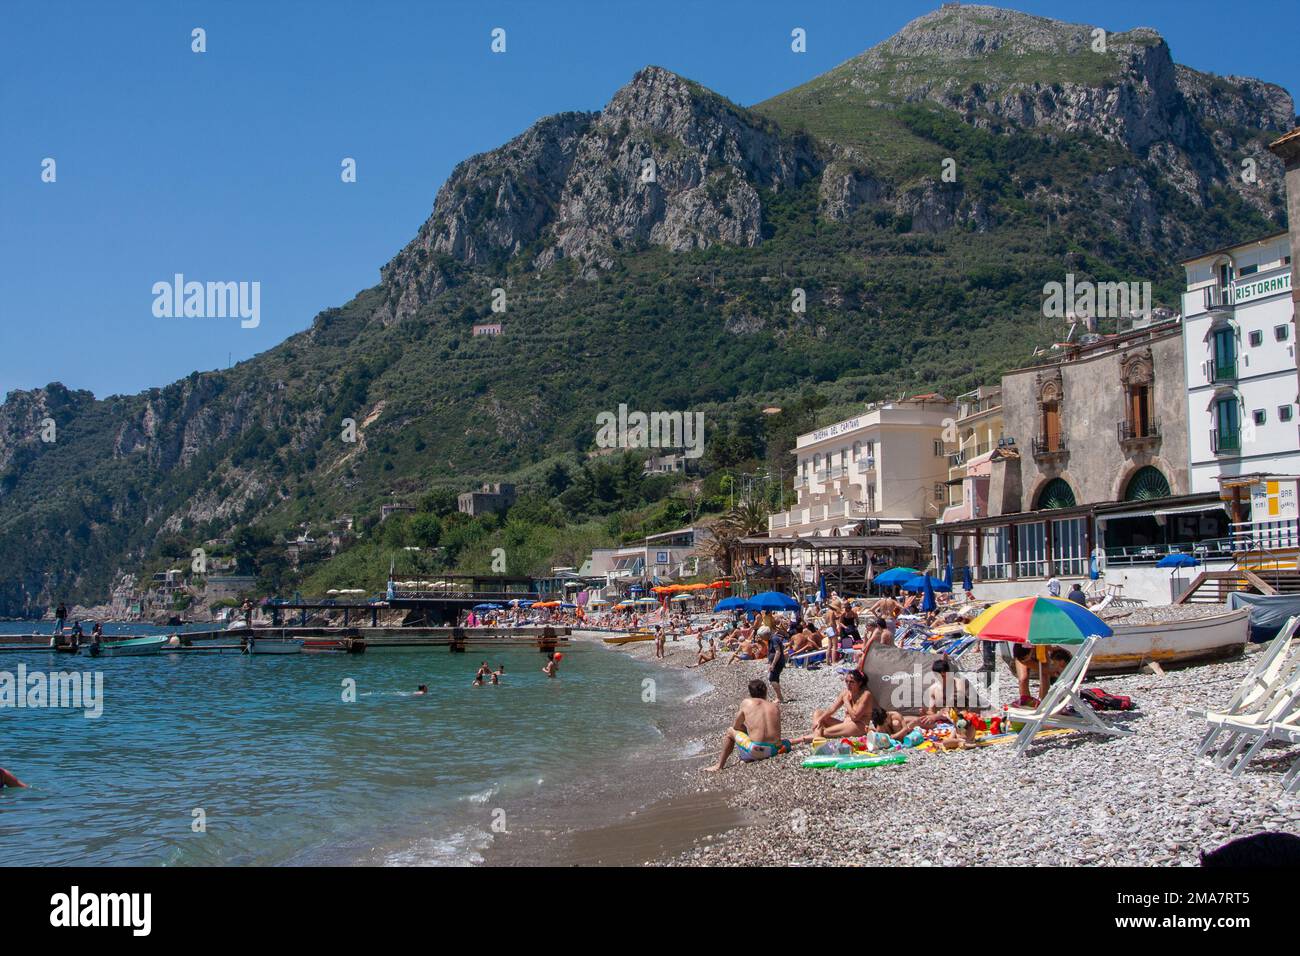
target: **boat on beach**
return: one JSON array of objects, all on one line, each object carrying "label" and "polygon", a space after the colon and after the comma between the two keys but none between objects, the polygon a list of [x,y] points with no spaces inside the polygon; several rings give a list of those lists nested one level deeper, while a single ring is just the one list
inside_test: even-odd
[{"label": "boat on beach", "polygon": [[1089,666],[1089,674],[1112,673],[1134,671],[1151,662],[1169,666],[1208,662],[1236,656],[1242,653],[1248,640],[1250,611],[1247,607],[1209,616],[1144,623],[1125,624],[1122,617],[1109,622],[1115,633],[1100,642]]},{"label": "boat on beach", "polygon": [[623,645],[636,642],[651,641],[655,639],[654,633],[650,632],[635,632],[627,634],[603,639],[604,643],[615,645]]},{"label": "boat on beach", "polygon": [[170,638],[163,635],[115,640],[106,640],[95,643],[81,643],[79,653],[83,656],[119,657],[128,656],[146,656],[159,654]]}]

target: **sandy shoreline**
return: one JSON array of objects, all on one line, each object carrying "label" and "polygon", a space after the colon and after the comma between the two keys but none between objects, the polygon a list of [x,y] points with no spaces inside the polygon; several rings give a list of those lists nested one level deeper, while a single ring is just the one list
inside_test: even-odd
[{"label": "sandy shoreline", "polygon": [[[1266,830],[1300,832],[1300,799],[1283,794],[1279,784],[1296,750],[1269,749],[1235,780],[1194,753],[1201,730],[1185,709],[1223,704],[1260,648],[1251,646],[1243,659],[1165,672],[1099,677],[1086,683],[1135,698],[1138,711],[1107,716],[1138,731],[1133,737],[1111,738],[1070,734],[1037,743],[1018,761],[1006,745],[963,752],[913,754],[906,765],[847,772],[806,770],[799,767],[806,750],[748,766],[732,761],[721,775],[704,774],[750,678],[766,676],[763,662],[711,663],[695,672],[714,684],[663,725],[670,750],[694,755],[660,768],[640,810],[617,825],[592,828],[554,862],[680,865],[1196,865],[1200,854],[1237,837]],[[818,671],[785,670],[783,724],[786,737],[807,730],[812,708],[826,705],[838,690],[837,675],[825,668]],[[695,659],[695,641],[668,642],[665,667],[679,669]],[[619,651],[653,663],[653,642],[626,645]],[[978,646],[960,662],[971,670],[978,664]],[[620,840],[635,844],[632,852],[612,851]],[[730,822],[721,806],[736,810]]]}]

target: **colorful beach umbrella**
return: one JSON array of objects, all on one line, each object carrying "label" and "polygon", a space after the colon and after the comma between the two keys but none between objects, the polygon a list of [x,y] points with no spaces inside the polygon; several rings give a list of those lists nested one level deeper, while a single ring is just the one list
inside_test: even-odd
[{"label": "colorful beach umbrella", "polygon": [[1107,624],[1089,610],[1071,601],[1057,598],[1036,596],[1007,600],[994,604],[967,625],[965,630],[983,640],[1039,645],[1065,645],[1082,644],[1090,636],[1109,637],[1114,633]]},{"label": "colorful beach umbrella", "polygon": [[901,585],[919,574],[915,569],[903,567],[894,567],[873,578],[873,583],[882,586],[890,586]]}]

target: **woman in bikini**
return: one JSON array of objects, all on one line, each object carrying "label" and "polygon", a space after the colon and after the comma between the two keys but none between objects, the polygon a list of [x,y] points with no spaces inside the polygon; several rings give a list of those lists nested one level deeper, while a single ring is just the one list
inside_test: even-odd
[{"label": "woman in bikini", "polygon": [[[794,742],[807,743],[816,738],[832,738],[858,736],[867,732],[876,706],[874,697],[868,688],[866,677],[857,670],[846,672],[843,676],[846,686],[830,707],[824,710],[813,710],[813,726],[810,732]],[[845,716],[839,720],[838,715],[842,707]]]}]

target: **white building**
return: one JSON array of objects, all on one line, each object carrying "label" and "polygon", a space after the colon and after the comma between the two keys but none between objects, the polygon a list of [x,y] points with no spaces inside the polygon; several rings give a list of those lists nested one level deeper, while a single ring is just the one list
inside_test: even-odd
[{"label": "white building", "polygon": [[1291,249],[1286,231],[1212,252],[1184,261],[1187,289],[1183,296],[1183,340],[1188,398],[1190,480],[1192,493],[1220,491],[1220,481],[1253,474],[1300,474],[1300,422],[1295,418],[1298,392],[1295,315],[1292,297]]},{"label": "white building", "polygon": [[769,530],[774,536],[795,537],[830,534],[870,518],[883,530],[921,534],[923,526],[941,516],[947,500],[948,456],[944,435],[954,427],[957,407],[939,395],[930,394],[868,406],[861,415],[800,436],[796,442],[797,469],[794,485],[798,498],[792,509],[769,516]]}]

